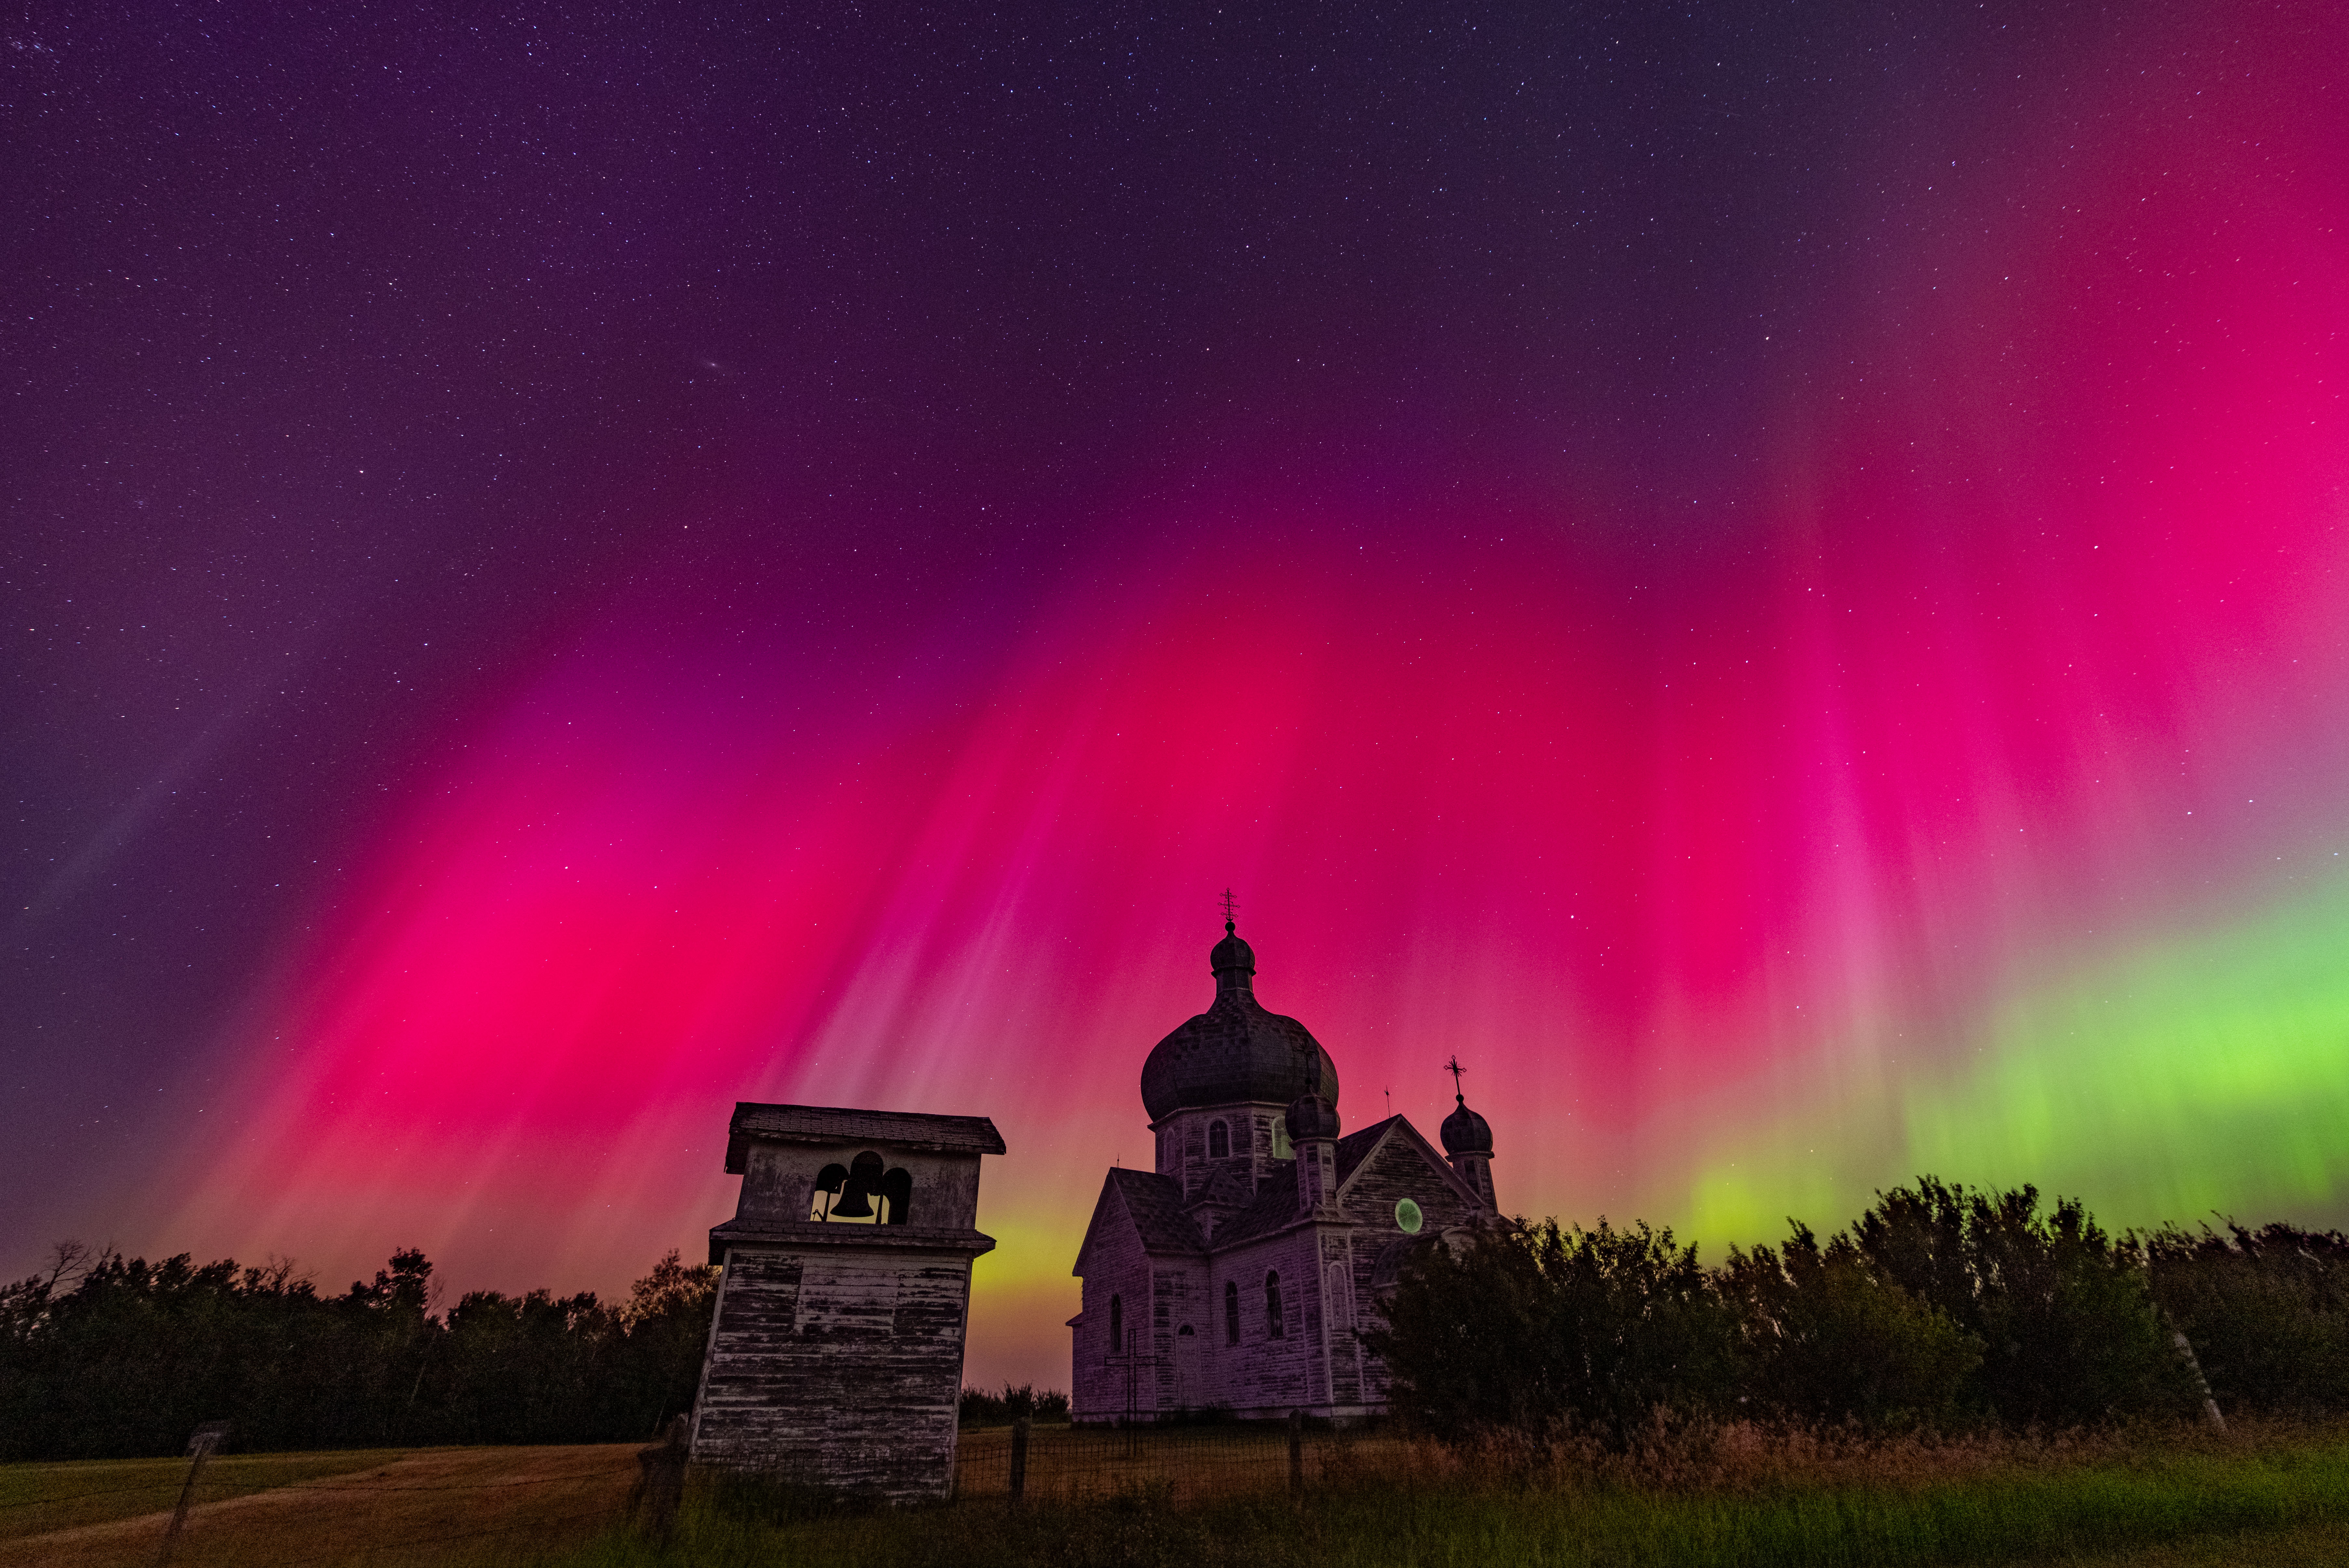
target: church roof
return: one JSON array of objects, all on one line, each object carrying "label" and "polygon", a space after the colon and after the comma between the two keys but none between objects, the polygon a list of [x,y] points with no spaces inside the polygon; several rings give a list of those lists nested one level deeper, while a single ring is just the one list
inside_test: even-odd
[{"label": "church roof", "polygon": [[1268,1103],[1285,1106],[1304,1094],[1319,1094],[1334,1104],[1340,1092],[1333,1062],[1303,1024],[1292,1018],[1268,1012],[1253,994],[1254,954],[1227,922],[1226,937],[1210,953],[1218,992],[1211,1007],[1170,1033],[1149,1053],[1140,1082],[1147,1113],[1154,1124],[1179,1109],[1243,1102]]},{"label": "church roof", "polygon": [[1147,1251],[1154,1253],[1203,1253],[1206,1248],[1195,1223],[1183,1210],[1183,1189],[1174,1178],[1153,1172],[1117,1167],[1110,1172],[1110,1186],[1121,1195]]},{"label": "church roof", "polygon": [[[1267,1181],[1250,1204],[1214,1231],[1212,1244],[1216,1251],[1279,1231],[1299,1220],[1297,1191],[1293,1176],[1284,1172]],[[1403,1118],[1394,1116],[1336,1141],[1339,1187],[1369,1156],[1390,1127]]]},{"label": "church roof", "polygon": [[1235,1209],[1244,1207],[1254,1199],[1256,1185],[1246,1172],[1235,1167],[1225,1166],[1214,1170],[1188,1201],[1194,1206],[1216,1206]]},{"label": "church roof", "polygon": [[1339,1139],[1336,1144],[1338,1182],[1340,1188],[1375,1147],[1387,1130],[1396,1123],[1409,1124],[1400,1116],[1390,1116]]},{"label": "church roof", "polygon": [[1263,1184],[1249,1205],[1216,1228],[1211,1245],[1216,1251],[1282,1231],[1300,1218],[1295,1179],[1276,1178]]}]

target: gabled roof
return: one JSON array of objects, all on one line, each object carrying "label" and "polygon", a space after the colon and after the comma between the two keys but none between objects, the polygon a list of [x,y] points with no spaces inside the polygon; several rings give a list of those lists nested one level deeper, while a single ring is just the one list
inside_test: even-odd
[{"label": "gabled roof", "polygon": [[1391,1116],[1339,1139],[1336,1149],[1339,1182],[1341,1189],[1353,1172],[1375,1147],[1388,1128],[1394,1123],[1409,1124],[1400,1115]]},{"label": "gabled roof", "polygon": [[1284,1180],[1276,1177],[1264,1184],[1247,1206],[1216,1228],[1210,1245],[1216,1251],[1281,1231],[1299,1219],[1295,1178]]},{"label": "gabled roof", "polygon": [[[1446,1182],[1472,1204],[1479,1201],[1477,1195],[1403,1116],[1394,1116],[1338,1140],[1336,1150],[1339,1178],[1338,1200],[1343,1206],[1347,1187],[1356,1171],[1383,1145],[1398,1138],[1418,1152],[1438,1179]],[[1253,1202],[1214,1230],[1210,1246],[1216,1251],[1280,1231],[1299,1220],[1294,1180],[1282,1180],[1276,1178],[1261,1188]]]},{"label": "gabled roof", "polygon": [[1189,1201],[1189,1207],[1213,1205],[1231,1209],[1244,1208],[1253,1201],[1256,1194],[1249,1178],[1237,1168],[1226,1167],[1214,1171],[1200,1189]]},{"label": "gabled roof", "polygon": [[728,1174],[744,1174],[747,1147],[751,1141],[809,1143],[858,1142],[927,1152],[1000,1155],[1006,1152],[1003,1141],[989,1118],[848,1108],[742,1102],[737,1104],[730,1127],[725,1168]]},{"label": "gabled roof", "polygon": [[1339,1165],[1338,1200],[1342,1205],[1354,1173],[1389,1139],[1403,1139],[1421,1155],[1427,1165],[1471,1205],[1481,1206],[1482,1199],[1444,1156],[1433,1147],[1404,1116],[1394,1116],[1339,1141],[1337,1153]]},{"label": "gabled roof", "polygon": [[1072,1272],[1082,1275],[1086,1259],[1105,1226],[1129,1224],[1140,1239],[1147,1254],[1203,1256],[1207,1249],[1195,1223],[1182,1211],[1182,1188],[1174,1179],[1153,1172],[1115,1167],[1107,1175]]}]

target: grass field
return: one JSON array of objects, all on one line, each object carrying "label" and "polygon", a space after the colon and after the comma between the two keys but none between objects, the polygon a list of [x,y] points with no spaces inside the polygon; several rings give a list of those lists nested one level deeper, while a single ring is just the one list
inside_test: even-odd
[{"label": "grass field", "polygon": [[[480,1562],[529,1562],[596,1535],[617,1518],[636,1477],[635,1445],[447,1449],[223,1457],[207,1464],[187,1529],[172,1557],[173,1568],[364,1564],[376,1568],[431,1568]],[[189,1468],[185,1459],[0,1466],[0,1568],[151,1568]]]},{"label": "grass field", "polygon": [[[175,1564],[377,1564],[405,1568],[988,1568],[997,1564],[1060,1568],[1292,1568],[1540,1564],[1557,1568],[1997,1563],[2051,1568],[2178,1568],[2349,1563],[2349,1428],[2270,1426],[2220,1438],[2180,1430],[2044,1443],[2003,1438],[1942,1444],[1848,1444],[1731,1430],[1620,1459],[1589,1454],[1458,1453],[1390,1439],[1330,1448],[1317,1459],[1302,1501],[1287,1496],[1285,1449],[1278,1434],[1152,1433],[1115,1453],[1111,1487],[1067,1489],[1014,1510],[999,1494],[899,1513],[820,1510],[774,1489],[697,1477],[672,1541],[657,1548],[625,1521],[624,1507],[635,1474],[634,1446],[231,1457],[215,1462]],[[0,1567],[149,1568],[185,1469],[179,1461],[0,1467]],[[1040,1432],[1035,1459],[1055,1449],[1064,1479],[1084,1471],[1086,1434]],[[975,1457],[997,1437],[969,1434]]]}]

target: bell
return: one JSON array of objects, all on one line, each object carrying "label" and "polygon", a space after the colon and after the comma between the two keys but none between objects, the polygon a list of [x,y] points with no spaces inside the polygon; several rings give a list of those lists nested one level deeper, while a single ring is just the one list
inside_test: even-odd
[{"label": "bell", "polygon": [[840,1193],[848,1175],[847,1168],[836,1163],[824,1166],[814,1179],[811,1220],[829,1220],[831,1206]]},{"label": "bell", "polygon": [[878,1187],[884,1173],[884,1164],[877,1154],[868,1151],[858,1155],[850,1167],[843,1199],[831,1211],[835,1218],[871,1219],[874,1212],[869,1199]]}]

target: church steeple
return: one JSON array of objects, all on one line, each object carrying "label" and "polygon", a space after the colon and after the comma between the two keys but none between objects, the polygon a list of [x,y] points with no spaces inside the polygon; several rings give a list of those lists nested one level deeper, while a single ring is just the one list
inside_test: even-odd
[{"label": "church steeple", "polygon": [[1255,966],[1252,948],[1236,934],[1236,899],[1228,888],[1219,899],[1226,917],[1226,937],[1211,950],[1211,970],[1216,979],[1218,997],[1251,995]]},{"label": "church steeple", "polygon": [[1459,1081],[1464,1072],[1454,1055],[1444,1066],[1455,1078],[1455,1111],[1445,1118],[1440,1128],[1440,1140],[1454,1168],[1477,1192],[1486,1210],[1498,1212],[1490,1168],[1493,1153],[1493,1137],[1486,1119],[1466,1106]]}]

